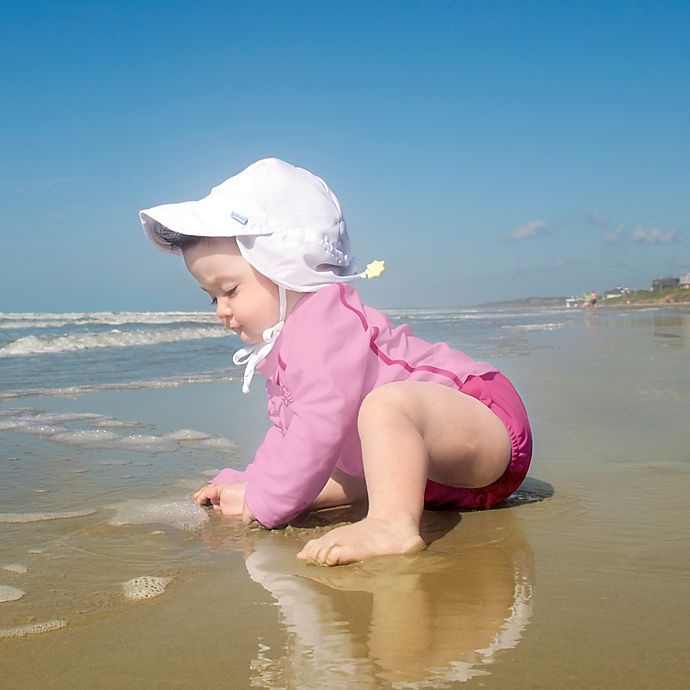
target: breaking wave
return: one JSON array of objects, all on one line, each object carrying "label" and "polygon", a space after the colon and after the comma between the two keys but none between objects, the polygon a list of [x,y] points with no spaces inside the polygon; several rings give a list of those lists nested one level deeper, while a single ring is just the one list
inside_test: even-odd
[{"label": "breaking wave", "polygon": [[0,357],[21,357],[79,351],[100,348],[122,348],[136,346],[152,345],[204,339],[229,337],[229,332],[220,325],[214,327],[202,328],[182,328],[146,330],[120,331],[116,329],[99,333],[73,333],[66,335],[31,335],[20,338],[0,348]]},{"label": "breaking wave", "polygon": [[23,329],[60,328],[76,326],[118,326],[130,324],[147,324],[166,325],[178,323],[188,323],[211,324],[215,323],[217,317],[212,312],[76,312],[72,313],[0,313],[0,329]]},{"label": "breaking wave", "polygon": [[25,397],[43,396],[60,397],[75,397],[87,394],[112,391],[174,388],[184,385],[233,381],[235,379],[238,369],[225,368],[214,372],[203,372],[196,374],[187,374],[150,380],[139,380],[98,384],[91,384],[57,387],[17,389],[6,391],[0,391],[0,400],[10,400]]}]

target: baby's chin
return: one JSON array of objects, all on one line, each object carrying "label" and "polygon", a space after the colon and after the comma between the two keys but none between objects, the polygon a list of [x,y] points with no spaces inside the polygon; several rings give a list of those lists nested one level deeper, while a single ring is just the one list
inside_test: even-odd
[{"label": "baby's chin", "polygon": [[247,333],[242,329],[238,334],[241,340],[244,344],[251,345],[255,345],[263,341],[255,335]]}]

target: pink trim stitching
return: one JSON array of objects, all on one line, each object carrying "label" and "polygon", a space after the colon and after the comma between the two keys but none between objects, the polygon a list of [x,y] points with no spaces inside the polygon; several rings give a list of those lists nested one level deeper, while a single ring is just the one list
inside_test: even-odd
[{"label": "pink trim stitching", "polygon": [[[462,386],[462,381],[453,372],[428,365],[422,365],[414,367],[404,360],[394,360],[390,358],[381,351],[374,341],[378,338],[379,330],[377,327],[372,327],[372,337],[370,341],[370,348],[375,355],[387,365],[398,365],[402,367],[410,373],[417,371],[426,371],[430,373],[448,378],[456,385],[459,390]],[[359,318],[364,331],[368,328],[368,324],[365,315],[356,308],[349,304],[345,300],[345,289],[343,283],[338,283],[340,298],[342,305],[354,312]]]},{"label": "pink trim stitching", "polygon": [[366,330],[368,326],[365,315],[357,309],[349,304],[345,300],[345,287],[343,283],[338,283],[339,292],[340,298],[341,303],[348,309],[354,312],[359,318],[363,329]]}]

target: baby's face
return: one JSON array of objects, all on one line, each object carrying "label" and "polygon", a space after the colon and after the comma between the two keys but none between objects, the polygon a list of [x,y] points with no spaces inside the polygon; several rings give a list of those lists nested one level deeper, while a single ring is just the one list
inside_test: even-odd
[{"label": "baby's face", "polygon": [[250,344],[261,342],[264,330],[275,325],[279,319],[279,301],[277,285],[255,270],[241,255],[234,238],[212,238],[201,242],[183,251],[185,264],[200,286],[211,298],[216,307],[217,316],[225,326],[239,335],[243,342]]}]

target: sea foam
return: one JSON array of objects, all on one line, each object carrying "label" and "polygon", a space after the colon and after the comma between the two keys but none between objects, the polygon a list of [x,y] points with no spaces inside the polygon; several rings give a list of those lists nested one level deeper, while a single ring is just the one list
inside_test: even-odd
[{"label": "sea foam", "polygon": [[114,330],[97,333],[73,333],[66,335],[31,335],[22,337],[0,348],[0,357],[22,357],[106,348],[120,348],[178,342],[212,338],[221,338],[229,336],[228,330],[219,325],[214,327],[183,328],[127,331]]},{"label": "sea foam", "polygon": [[141,422],[123,421],[119,420],[110,418],[106,418],[98,422],[98,426],[101,428],[114,429],[122,429],[137,428],[142,426]]},{"label": "sea foam", "polygon": [[25,420],[11,417],[6,417],[0,421],[0,431],[10,431],[25,428],[28,424]]},{"label": "sea foam", "polygon": [[37,414],[41,411],[39,409],[26,407],[22,407],[20,408],[7,408],[0,410],[0,417],[12,416],[23,415],[33,415]]},{"label": "sea foam", "polygon": [[190,531],[200,529],[209,519],[207,512],[189,500],[166,501],[143,499],[133,499],[107,507],[116,511],[116,515],[109,520],[109,524],[117,526],[132,524],[164,524],[182,530]]},{"label": "sea foam", "polygon": [[188,429],[182,429],[164,435],[166,436],[164,437],[183,442],[186,441],[195,441],[204,440],[212,438],[212,434]]},{"label": "sea foam", "polygon": [[174,451],[179,447],[176,441],[159,436],[135,434],[124,437],[118,437],[108,444],[109,446],[137,451],[154,453],[170,451]]},{"label": "sea foam", "polygon": [[90,510],[71,511],[59,512],[41,512],[19,513],[0,513],[0,523],[9,523],[13,524],[28,523],[43,521],[74,518],[89,516],[97,511],[92,509]]},{"label": "sea foam", "polygon": [[85,313],[3,313],[0,317],[0,329],[10,330],[56,328],[61,328],[77,326],[120,326],[133,324],[150,325],[166,325],[187,323],[210,324],[216,323],[216,317],[214,313],[208,312],[89,312]]},{"label": "sea foam", "polygon": [[26,594],[23,590],[13,587],[4,585],[0,585],[0,603],[15,601],[20,599]]},{"label": "sea foam", "polygon": [[122,583],[122,587],[125,598],[129,600],[141,600],[154,598],[163,594],[168,585],[172,582],[173,578],[169,577],[145,576],[140,576]]},{"label": "sea foam", "polygon": [[119,383],[92,384],[68,386],[53,388],[38,388],[18,389],[0,392],[0,400],[13,400],[23,397],[48,396],[55,397],[77,397],[83,395],[107,391],[138,390],[173,388],[185,385],[232,381],[238,370],[234,368],[225,368],[214,372],[204,372],[196,374],[187,374],[150,380],[137,380]]},{"label": "sea foam", "polygon": [[239,447],[239,443],[222,437],[215,437],[198,441],[198,442],[195,441],[190,444],[195,447],[207,448],[216,451],[228,453],[233,453],[237,451]]},{"label": "sea foam", "polygon": [[51,425],[35,424],[26,424],[21,427],[21,433],[45,436],[50,436],[70,431],[66,428],[68,427]]},{"label": "sea foam", "polygon": [[57,424],[63,424],[67,422],[89,420],[103,420],[107,419],[104,415],[96,413],[91,413],[87,412],[83,413],[74,412],[70,413],[44,413],[31,414],[31,421],[52,425]]},{"label": "sea foam", "polygon": [[50,440],[69,445],[94,447],[103,444],[110,445],[110,442],[120,438],[117,434],[111,431],[99,429],[89,430],[80,429],[82,430],[61,432],[53,435]]},{"label": "sea foam", "polygon": [[0,638],[21,637],[48,632],[64,628],[67,624],[65,620],[55,619],[55,620],[18,626],[12,628],[0,629]]},{"label": "sea foam", "polygon": [[18,574],[24,574],[28,572],[27,567],[23,565],[19,564],[8,564],[0,567],[0,569],[10,572]]}]

